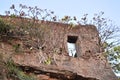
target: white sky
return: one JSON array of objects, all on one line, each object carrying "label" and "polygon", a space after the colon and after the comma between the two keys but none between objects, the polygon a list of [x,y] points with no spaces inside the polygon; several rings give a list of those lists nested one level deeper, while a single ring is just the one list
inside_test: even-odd
[{"label": "white sky", "polygon": [[14,5],[19,6],[20,2],[21,4],[25,4],[29,6],[37,6],[43,9],[49,9],[55,11],[56,15],[60,16],[61,17],[65,15],[74,16],[78,16],[76,17],[81,18],[82,15],[86,13],[87,13],[91,16],[93,16],[94,13],[99,13],[97,12],[104,11],[105,13],[105,17],[107,17],[111,19],[116,23],[114,24],[120,25],[120,9],[119,11],[120,5],[120,0],[1,0],[0,3],[1,3],[0,6],[0,14],[4,14],[5,10],[9,10],[9,8],[12,4],[16,4]]}]

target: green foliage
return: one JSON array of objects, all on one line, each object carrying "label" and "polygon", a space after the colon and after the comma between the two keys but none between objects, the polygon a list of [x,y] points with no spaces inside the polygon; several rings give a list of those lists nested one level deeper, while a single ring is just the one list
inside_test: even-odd
[{"label": "green foliage", "polygon": [[10,16],[11,18],[15,18],[18,17],[14,14],[11,14]]},{"label": "green foliage", "polygon": [[44,63],[48,65],[50,65],[52,63],[52,59],[50,57],[46,60],[45,61]]},{"label": "green foliage", "polygon": [[117,79],[120,80],[120,78]]},{"label": "green foliage", "polygon": [[9,31],[10,33],[11,26],[10,25],[5,23],[2,19],[1,17],[0,19],[0,34],[1,36],[6,35],[8,35]]},{"label": "green foliage", "polygon": [[[74,16],[75,17],[68,16],[64,16],[60,21],[60,22],[70,24],[71,27],[74,27],[77,22],[77,18]],[[58,20],[58,22],[59,22],[59,21]]]},{"label": "green foliage", "polygon": [[107,57],[114,71],[118,73],[120,72],[120,46],[117,46],[112,49],[107,51],[106,50]]},{"label": "green foliage", "polygon": [[120,53],[120,46],[116,46],[118,47],[114,47],[114,51],[118,53]]},{"label": "green foliage", "polygon": [[8,72],[8,77],[10,77],[21,80],[36,80],[35,76],[34,75],[30,75],[26,74],[19,68],[13,63],[14,62],[10,60],[10,62],[9,60],[6,64],[9,74]]},{"label": "green foliage", "polygon": [[0,80],[5,80],[6,77],[6,73],[2,71],[4,71],[6,70],[6,69],[3,58],[3,54],[1,52],[0,54]]},{"label": "green foliage", "polygon": [[16,77],[17,76],[19,80],[36,80],[34,76],[35,75],[28,75],[23,72],[23,71],[19,71],[16,73]]}]

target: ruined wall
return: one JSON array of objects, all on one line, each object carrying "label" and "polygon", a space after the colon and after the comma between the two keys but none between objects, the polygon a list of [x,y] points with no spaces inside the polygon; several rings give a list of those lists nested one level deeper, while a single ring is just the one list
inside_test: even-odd
[{"label": "ruined wall", "polygon": [[[21,24],[21,19],[17,18],[12,19],[8,18],[9,19],[6,18],[12,25],[13,23],[16,29],[13,32],[11,39],[12,37],[12,39],[6,42],[5,43],[4,39],[0,41],[3,41],[0,46],[0,50],[4,55],[7,54],[11,57],[15,64],[19,66],[34,68],[35,70],[42,71],[46,73],[58,75],[61,74],[61,75],[68,74],[64,76],[66,78],[69,80],[81,80],[81,77],[85,77],[84,78],[83,80],[117,80],[117,79],[111,68],[107,62],[106,58],[104,57],[102,53],[98,53],[100,52],[100,47],[99,45],[100,41],[98,35],[98,33],[95,27],[96,26],[88,25],[71,26],[67,24],[63,24],[54,22],[43,22],[39,21],[33,26],[31,26],[32,22],[28,21]],[[68,39],[67,41],[68,36],[77,36],[78,38],[76,42],[78,57],[80,56],[80,58],[75,58],[67,56],[63,56],[66,55],[68,55],[67,44]],[[71,73],[73,77],[74,78],[70,79]],[[50,53],[52,55],[47,55]],[[13,47],[16,46],[17,44],[17,47]],[[19,44],[19,49],[18,47]],[[13,54],[15,55],[10,55]],[[62,55],[57,55],[60,54]],[[45,63],[48,62],[50,63]],[[48,74],[43,74],[46,75]],[[16,51],[17,49],[17,53]],[[70,75],[69,73],[70,71]]]},{"label": "ruined wall", "polygon": [[46,53],[57,53],[65,55],[68,55],[68,48],[67,46],[68,36],[76,36],[77,38],[76,44],[77,56],[85,56],[85,52],[86,53],[88,52],[93,54],[95,53],[99,53],[100,51],[100,42],[97,30],[95,26],[91,25],[80,25],[74,26],[66,24],[56,22],[42,21],[37,21],[33,22],[32,20],[24,18],[12,18],[5,16],[1,16],[5,19],[3,20],[7,20],[8,23],[14,25],[16,27],[20,27],[16,30],[15,37],[17,32],[18,33],[23,34],[22,36],[16,35],[20,38],[26,37],[26,39],[21,39],[23,44],[23,48],[26,49],[26,47],[31,48],[29,47],[37,48],[39,48],[38,49],[42,47],[45,48],[42,50]]},{"label": "ruined wall", "polygon": [[99,40],[98,33],[95,26],[89,25],[83,25],[75,26],[71,26],[67,24],[64,24],[52,22],[44,22],[40,24],[44,25],[48,25],[46,27],[50,30],[46,32],[44,36],[45,40],[45,51],[55,51],[57,53],[61,53],[67,55],[68,55],[67,42],[68,36],[76,36],[77,38],[76,44],[77,52],[77,56],[79,56],[83,55],[87,52],[94,53],[100,52]]},{"label": "ruined wall", "polygon": [[[24,66],[31,67],[38,70],[38,71],[41,70],[47,73],[54,74],[52,73],[57,74],[56,77],[60,75],[60,74],[64,75],[64,77],[62,76],[60,80],[118,80],[107,61],[104,57],[103,54],[99,53],[97,53],[93,56],[92,56],[88,59],[79,58],[75,58],[67,56],[57,55],[53,55],[55,56],[55,59],[53,59],[54,57],[51,57],[51,60],[52,58],[56,63],[56,65],[48,64],[50,65],[40,63],[39,60],[38,56],[35,54],[39,54],[43,55],[41,54],[45,55],[43,53],[40,52],[32,54],[16,55],[12,58],[15,63],[16,64],[20,66],[26,67]],[[85,78],[85,79],[77,78],[77,76],[81,76]],[[65,79],[62,79],[66,76],[69,76]],[[41,58],[44,56],[40,56]],[[91,79],[86,79],[88,78],[89,78]],[[47,78],[46,80],[48,80]],[[59,80],[58,78],[57,80]],[[72,73],[74,74],[71,74]]]}]

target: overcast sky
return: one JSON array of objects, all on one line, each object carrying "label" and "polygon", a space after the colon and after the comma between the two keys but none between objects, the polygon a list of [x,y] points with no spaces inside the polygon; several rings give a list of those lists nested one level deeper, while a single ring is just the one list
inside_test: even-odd
[{"label": "overcast sky", "polygon": [[81,18],[82,15],[86,13],[90,14],[89,15],[89,16],[93,16],[95,12],[96,13],[99,13],[101,11],[105,12],[105,17],[109,18],[114,21],[115,24],[120,25],[120,9],[119,11],[120,5],[120,0],[1,0],[0,3],[0,14],[4,14],[5,11],[10,9],[8,8],[13,4],[15,4],[15,6],[19,7],[19,4],[24,4],[30,6],[38,6],[39,8],[53,10],[57,16],[62,17],[65,15],[74,16],[78,16],[76,17]]}]

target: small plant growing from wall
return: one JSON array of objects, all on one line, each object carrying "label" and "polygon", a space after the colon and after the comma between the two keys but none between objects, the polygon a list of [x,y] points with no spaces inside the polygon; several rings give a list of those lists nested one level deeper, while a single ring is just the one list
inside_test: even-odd
[{"label": "small plant growing from wall", "polygon": [[10,11],[5,11],[5,12],[7,16],[11,16],[12,18],[17,17],[21,18],[22,24],[22,26],[26,26],[24,24],[26,23],[22,21],[24,21],[24,18],[28,18],[31,19],[30,24],[29,22],[29,26],[33,26],[39,21],[37,20],[51,21],[56,21],[57,18],[56,17],[54,14],[54,12],[46,9],[41,9],[36,6],[34,7],[29,6],[21,4],[19,4],[19,8],[18,10],[14,4],[12,4],[11,8],[10,6]]},{"label": "small plant growing from wall", "polygon": [[11,27],[10,25],[5,23],[1,17],[0,19],[0,36],[7,36],[10,31]]},{"label": "small plant growing from wall", "polygon": [[22,45],[19,44],[15,44],[17,45],[13,45],[13,47],[16,53],[20,52],[20,46]]},{"label": "small plant growing from wall", "polygon": [[52,60],[49,56],[47,60],[46,59],[44,63],[48,65],[50,65],[52,62]]},{"label": "small plant growing from wall", "polygon": [[12,60],[11,60],[7,62],[6,65],[6,66],[8,70],[8,77],[9,77],[16,80],[37,80],[34,75],[33,73],[33,75],[29,75],[24,72],[19,68],[16,66]]}]

